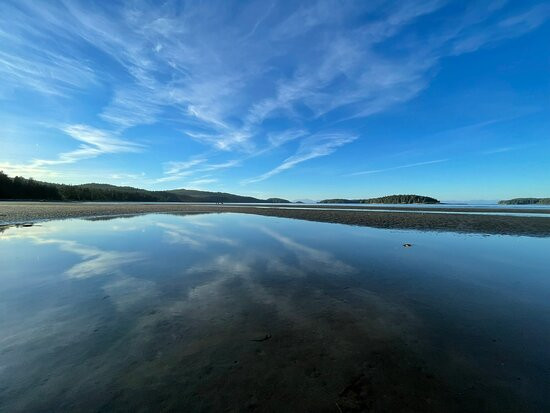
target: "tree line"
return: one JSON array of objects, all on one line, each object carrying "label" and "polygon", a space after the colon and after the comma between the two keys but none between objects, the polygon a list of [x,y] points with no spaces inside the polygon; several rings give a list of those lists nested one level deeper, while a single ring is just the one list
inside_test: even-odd
[{"label": "tree line", "polygon": [[416,195],[407,194],[409,195],[391,195],[382,197],[365,199],[329,199],[321,201],[321,203],[350,203],[373,204],[435,204],[440,202],[436,199],[431,197]]},{"label": "tree line", "polygon": [[12,179],[0,170],[0,199],[11,200],[36,200],[59,201],[76,201],[155,202],[244,202],[248,203],[271,202],[290,202],[279,198],[271,198],[266,200],[226,193],[181,189],[165,191],[152,191],[136,188],[94,183],[78,185],[55,184],[38,181],[17,176]]},{"label": "tree line", "polygon": [[508,205],[537,205],[535,204],[544,205],[550,205],[550,198],[514,198],[516,199],[505,200],[499,201],[499,204]]},{"label": "tree line", "polygon": [[11,178],[0,170],[0,199],[25,200],[74,201],[118,201],[122,202],[141,201],[149,202],[158,201],[181,201],[181,197],[168,192],[158,191],[150,191],[127,187],[119,187],[108,185],[91,184],[79,185],[73,185],[55,184],[37,181],[32,178],[28,179],[18,176]]}]

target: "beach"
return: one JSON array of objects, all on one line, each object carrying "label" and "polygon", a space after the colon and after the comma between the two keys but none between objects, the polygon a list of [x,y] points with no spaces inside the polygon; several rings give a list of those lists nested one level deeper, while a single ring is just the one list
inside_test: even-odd
[{"label": "beach", "polygon": [[214,213],[240,213],[287,218],[389,229],[408,229],[428,231],[448,231],[452,232],[532,236],[543,237],[550,236],[550,209],[504,208],[485,208],[433,207],[389,205],[385,206],[344,206],[320,204],[313,205],[299,204],[266,205],[234,204],[217,205],[213,204],[153,203],[102,203],[54,202],[0,202],[0,226],[73,218],[93,218],[111,216],[126,216],[156,213],[181,214]]}]

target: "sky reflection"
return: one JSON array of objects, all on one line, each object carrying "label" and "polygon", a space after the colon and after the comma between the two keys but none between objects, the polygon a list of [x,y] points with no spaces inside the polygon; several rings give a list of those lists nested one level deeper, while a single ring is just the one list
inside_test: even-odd
[{"label": "sky reflection", "polygon": [[[328,406],[363,403],[356,390],[394,394],[396,399],[417,403],[430,398],[445,407],[462,391],[461,409],[467,411],[480,403],[506,411],[537,411],[548,406],[544,385],[550,358],[550,326],[546,253],[550,245],[550,239],[383,230],[240,214],[209,214],[205,215],[152,215],[100,220],[70,220],[45,223],[31,227],[11,227],[0,233],[0,408],[7,411],[64,410],[153,406],[165,403],[170,409],[213,410],[229,406],[238,409],[258,399],[271,409],[281,408],[280,399],[322,410]],[[250,341],[270,335],[265,343]],[[413,244],[412,248],[402,248],[405,241]]]}]

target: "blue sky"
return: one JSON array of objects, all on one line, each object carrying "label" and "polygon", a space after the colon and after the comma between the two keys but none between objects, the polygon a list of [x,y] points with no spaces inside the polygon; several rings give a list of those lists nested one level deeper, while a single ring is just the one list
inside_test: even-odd
[{"label": "blue sky", "polygon": [[287,198],[367,197],[399,193],[418,193],[446,200],[495,199],[524,196],[550,196],[550,4],[546,1],[356,1],[284,2],[204,1],[98,2],[5,0],[0,5],[0,169],[6,173],[55,182],[71,183],[100,182],[156,189],[189,188],[225,191],[256,196],[279,196]]}]

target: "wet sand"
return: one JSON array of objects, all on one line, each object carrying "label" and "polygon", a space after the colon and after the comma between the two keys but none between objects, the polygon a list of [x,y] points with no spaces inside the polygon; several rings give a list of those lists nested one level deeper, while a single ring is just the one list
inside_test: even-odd
[{"label": "wet sand", "polygon": [[[409,229],[471,233],[536,236],[545,237],[550,235],[550,217],[536,217],[525,215],[534,211],[527,209],[505,209],[437,208],[439,212],[453,212],[447,214],[433,213],[433,208],[389,206],[366,207],[292,205],[272,206],[195,204],[115,203],[66,203],[32,202],[0,202],[0,225],[31,223],[47,220],[132,215],[151,213],[241,213],[290,218],[321,222],[335,223],[391,229]],[[495,215],[471,214],[481,212],[491,212],[508,213],[511,215]],[[542,209],[534,212],[542,214],[549,214],[550,210]],[[379,209],[381,211],[365,211],[360,208]]]}]

